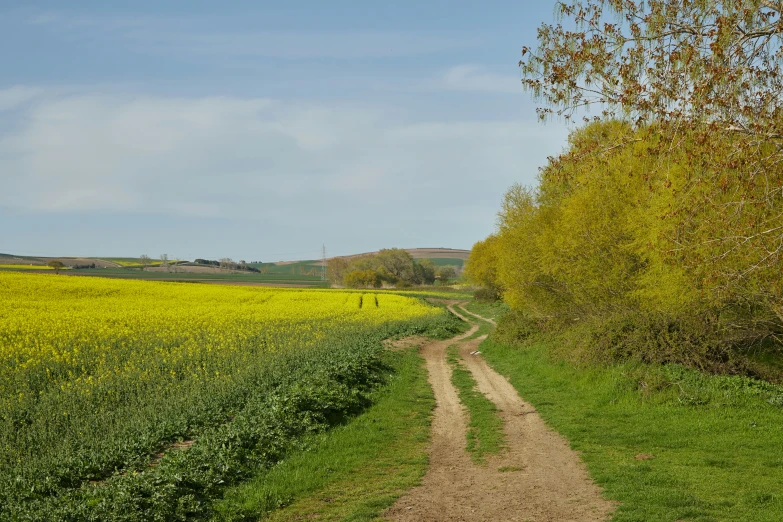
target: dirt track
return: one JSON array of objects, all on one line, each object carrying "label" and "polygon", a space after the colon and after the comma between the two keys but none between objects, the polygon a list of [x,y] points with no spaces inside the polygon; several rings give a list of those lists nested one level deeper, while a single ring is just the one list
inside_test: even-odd
[{"label": "dirt track", "polygon": [[[430,465],[421,485],[399,499],[384,515],[389,520],[406,521],[601,521],[609,518],[613,505],[601,497],[599,488],[593,484],[577,454],[570,449],[565,439],[548,428],[531,405],[522,400],[508,381],[489,367],[479,355],[469,355],[478,348],[482,338],[465,341],[478,328],[474,325],[469,332],[451,340],[428,343],[421,347],[437,403],[433,418],[431,447],[429,451]],[[496,404],[503,420],[508,449],[497,456],[489,457],[485,465],[475,465],[465,450],[466,414],[451,381],[451,370],[446,360],[446,348],[457,343],[466,366],[472,373],[480,391]],[[452,302],[449,307],[452,312],[466,320],[464,316],[457,313]],[[500,472],[501,467],[511,471]]]}]

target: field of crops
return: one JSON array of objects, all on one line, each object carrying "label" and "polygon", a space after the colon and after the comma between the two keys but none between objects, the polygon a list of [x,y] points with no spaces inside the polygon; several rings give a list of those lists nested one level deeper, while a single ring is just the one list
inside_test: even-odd
[{"label": "field of crops", "polygon": [[0,264],[0,269],[15,270],[52,270],[53,268],[49,266],[45,265],[20,264]]},{"label": "field of crops", "polygon": [[210,504],[226,486],[245,479],[260,467],[272,465],[298,444],[303,435],[328,428],[366,406],[366,392],[383,379],[380,339],[391,335],[428,332],[445,335],[456,328],[451,316],[416,299],[391,294],[236,287],[118,280],[0,272],[0,519],[51,520],[113,520],[208,518]]}]

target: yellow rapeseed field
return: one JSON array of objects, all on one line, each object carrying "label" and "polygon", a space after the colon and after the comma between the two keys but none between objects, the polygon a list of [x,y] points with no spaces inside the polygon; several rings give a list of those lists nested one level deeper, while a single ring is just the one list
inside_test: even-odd
[{"label": "yellow rapeseed field", "polygon": [[[36,392],[55,381],[63,389],[77,387],[87,394],[93,386],[105,380],[116,380],[124,375],[143,380],[149,378],[149,369],[166,366],[174,377],[181,372],[206,376],[219,370],[210,368],[212,359],[224,359],[228,352],[242,352],[251,344],[263,344],[267,352],[305,346],[319,339],[329,330],[430,316],[439,312],[415,299],[389,294],[367,294],[343,292],[116,280],[0,272],[0,412],[18,401],[27,392]],[[212,352],[221,352],[218,358],[209,357]]]}]

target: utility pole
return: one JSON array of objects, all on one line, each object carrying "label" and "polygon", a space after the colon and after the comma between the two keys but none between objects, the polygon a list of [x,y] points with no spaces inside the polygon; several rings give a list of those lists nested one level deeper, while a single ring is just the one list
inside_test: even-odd
[{"label": "utility pole", "polygon": [[322,281],[326,281],[326,249],[325,244],[322,244],[322,254],[321,275],[321,279]]}]

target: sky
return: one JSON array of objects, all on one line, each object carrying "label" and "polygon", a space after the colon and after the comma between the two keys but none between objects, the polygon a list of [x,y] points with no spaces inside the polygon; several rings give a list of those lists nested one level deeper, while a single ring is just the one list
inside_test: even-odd
[{"label": "sky", "polygon": [[190,259],[227,257],[257,261],[318,258],[324,244],[330,257],[387,248],[443,247],[468,249],[493,231],[503,194],[514,182],[534,186],[539,167],[565,147],[568,129],[562,121],[538,122],[535,100],[521,88],[518,64],[522,45],[535,46],[537,26],[554,21],[554,1],[372,1],[220,2],[137,0],[133,2],[0,0],[0,225],[0,252],[28,255],[142,256]]}]

